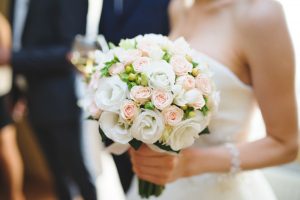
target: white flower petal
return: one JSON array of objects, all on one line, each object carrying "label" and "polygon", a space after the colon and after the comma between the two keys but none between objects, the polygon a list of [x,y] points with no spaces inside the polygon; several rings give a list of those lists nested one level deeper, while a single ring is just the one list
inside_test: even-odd
[{"label": "white flower petal", "polygon": [[99,80],[99,86],[95,94],[95,102],[98,107],[102,110],[105,111],[118,112],[122,103],[126,98],[127,97],[128,89],[127,84],[122,81],[118,76],[114,76],[107,78],[103,78]]},{"label": "white flower petal", "polygon": [[128,125],[125,123],[126,122],[121,120],[118,114],[111,112],[103,112],[100,117],[99,121],[100,127],[106,136],[116,142],[124,144],[128,143],[131,139],[132,141],[132,137],[128,130]]},{"label": "white flower petal", "polygon": [[133,137],[147,144],[152,144],[158,141],[162,135],[164,128],[164,123],[163,118],[160,112],[157,111],[145,110],[138,116],[137,116],[133,123],[132,127],[130,128],[130,132]]}]

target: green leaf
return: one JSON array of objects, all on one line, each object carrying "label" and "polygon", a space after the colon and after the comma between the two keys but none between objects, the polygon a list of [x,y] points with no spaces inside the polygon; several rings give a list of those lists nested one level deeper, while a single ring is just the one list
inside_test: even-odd
[{"label": "green leaf", "polygon": [[105,134],[101,128],[100,127],[99,125],[98,130],[101,137],[102,142],[106,142],[106,141],[110,139],[108,138],[107,138]]},{"label": "green leaf", "polygon": [[195,110],[194,109],[193,107],[188,107],[184,112],[184,119],[190,118],[189,117],[189,113]]},{"label": "green leaf", "polygon": [[120,43],[119,44],[120,47],[126,50],[131,49],[137,48],[136,47],[136,41],[133,39],[121,39]]},{"label": "green leaf", "polygon": [[91,116],[89,116],[85,119],[88,120],[98,121],[98,120]]},{"label": "green leaf", "polygon": [[171,58],[171,56],[166,50],[165,52],[162,59],[169,63]]},{"label": "green leaf", "polygon": [[180,151],[176,151],[172,149],[169,145],[165,145],[161,143],[159,141],[153,144],[161,149],[169,152],[180,153]]},{"label": "green leaf", "polygon": [[119,74],[120,79],[125,82],[126,82],[127,84],[128,80],[129,75],[128,74],[124,72],[124,73]]},{"label": "green leaf", "polygon": [[130,91],[134,86],[138,85],[134,82],[127,81],[129,82],[127,82],[128,88]]},{"label": "green leaf", "polygon": [[149,102],[145,103],[145,104],[144,108],[150,110],[154,110],[155,108],[155,107],[152,102]]},{"label": "green leaf", "polygon": [[134,139],[133,139],[128,143],[136,150],[138,150],[141,146],[143,143],[141,141]]},{"label": "green leaf", "polygon": [[193,66],[193,68],[196,68],[199,64],[193,61],[191,62]]},{"label": "green leaf", "polygon": [[207,105],[203,106],[200,110],[205,117],[209,111],[209,109]]},{"label": "green leaf", "polygon": [[115,64],[119,62],[120,62],[118,58],[115,56],[114,59],[113,59],[110,61],[106,62],[104,67],[100,70],[102,75],[102,76],[107,77],[110,75],[109,72],[110,67]]},{"label": "green leaf", "polygon": [[108,43],[109,49],[113,49],[117,47],[116,46],[114,43],[110,42]]},{"label": "green leaf", "polygon": [[210,131],[208,127],[207,126],[204,130],[199,133],[199,135],[210,134]]}]

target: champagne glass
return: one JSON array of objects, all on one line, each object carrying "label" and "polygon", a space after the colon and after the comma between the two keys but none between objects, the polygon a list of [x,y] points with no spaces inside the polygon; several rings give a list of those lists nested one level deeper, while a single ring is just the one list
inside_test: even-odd
[{"label": "champagne glass", "polygon": [[103,35],[101,35],[97,36],[95,40],[92,40],[82,35],[77,35],[74,40],[72,47],[72,50],[70,58],[71,63],[75,66],[77,70],[83,74],[85,76],[86,76],[92,72],[93,68],[97,63],[95,63],[95,54],[97,51],[101,51],[105,52],[109,50],[108,45]]}]

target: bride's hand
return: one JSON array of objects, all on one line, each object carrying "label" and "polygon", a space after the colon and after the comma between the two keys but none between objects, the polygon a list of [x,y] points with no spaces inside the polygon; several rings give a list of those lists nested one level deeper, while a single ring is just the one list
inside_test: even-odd
[{"label": "bride's hand", "polygon": [[152,150],[144,144],[138,151],[130,149],[131,160],[133,165],[133,170],[137,175],[140,178],[147,181],[160,185],[164,185],[185,176],[185,169],[186,165],[185,164],[186,160],[183,154],[173,155],[165,153],[160,153]]}]

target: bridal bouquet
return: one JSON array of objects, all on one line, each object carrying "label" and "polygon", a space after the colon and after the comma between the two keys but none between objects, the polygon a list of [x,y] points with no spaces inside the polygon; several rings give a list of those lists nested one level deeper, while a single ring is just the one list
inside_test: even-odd
[{"label": "bridal bouquet", "polygon": [[[95,59],[95,64],[86,78],[87,85],[85,98],[81,101],[81,105],[93,119],[99,121],[99,131],[103,140],[109,139],[117,143],[130,145],[137,150],[143,143],[153,149],[165,152],[176,153],[192,145],[201,134],[208,133],[207,127],[209,123],[211,114],[217,106],[217,93],[211,78],[212,74],[207,64],[203,60],[199,54],[190,48],[183,38],[172,41],[162,35],[148,34],[130,39],[121,40],[118,46],[111,45],[111,49],[107,52],[96,52]],[[141,197],[148,198],[153,195],[158,196],[163,192],[164,187],[139,179],[139,192]]]}]

